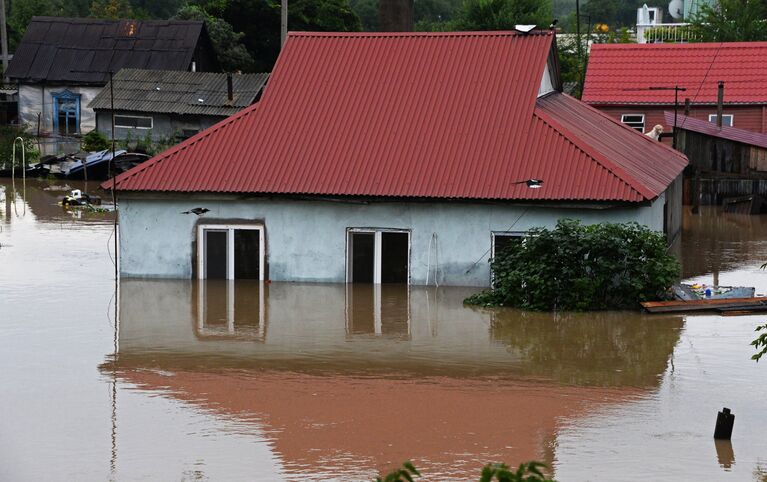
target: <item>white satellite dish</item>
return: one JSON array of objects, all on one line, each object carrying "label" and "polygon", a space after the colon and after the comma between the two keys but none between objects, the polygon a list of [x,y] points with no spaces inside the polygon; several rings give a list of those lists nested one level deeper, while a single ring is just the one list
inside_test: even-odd
[{"label": "white satellite dish", "polygon": [[668,7],[668,11],[671,16],[675,19],[679,19],[683,18],[683,11],[684,7],[683,0],[671,0]]},{"label": "white satellite dish", "polygon": [[525,34],[529,33],[536,28],[536,25],[514,25],[514,30]]}]

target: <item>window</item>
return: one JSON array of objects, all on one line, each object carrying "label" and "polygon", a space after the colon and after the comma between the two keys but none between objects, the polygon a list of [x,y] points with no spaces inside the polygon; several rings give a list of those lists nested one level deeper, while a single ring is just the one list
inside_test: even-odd
[{"label": "window", "polygon": [[515,243],[520,243],[523,241],[525,232],[492,232],[492,239],[491,254],[494,258],[497,253],[501,253],[508,245]]},{"label": "window", "polygon": [[[731,114],[723,114],[722,119],[722,125],[724,126],[728,126],[732,127],[733,125],[734,116]],[[710,114],[708,120],[709,118],[709,122],[716,124],[717,122],[717,115],[715,114]]]},{"label": "window", "polygon": [[197,238],[198,246],[198,279],[249,279],[264,280],[264,242],[263,225],[216,225],[199,225]]},{"label": "window", "polygon": [[67,90],[64,91],[51,93],[53,104],[53,131],[64,136],[80,133],[80,94],[75,94]]},{"label": "window", "polygon": [[115,115],[114,119],[115,127],[123,128],[140,129],[152,129],[153,125],[153,117],[135,116]]},{"label": "window", "polygon": [[358,283],[409,283],[409,268],[410,232],[403,230],[364,228],[352,228],[347,231],[347,282]]},{"label": "window", "polygon": [[645,114],[622,114],[621,118],[621,122],[630,127],[640,132],[644,133],[645,123]]}]

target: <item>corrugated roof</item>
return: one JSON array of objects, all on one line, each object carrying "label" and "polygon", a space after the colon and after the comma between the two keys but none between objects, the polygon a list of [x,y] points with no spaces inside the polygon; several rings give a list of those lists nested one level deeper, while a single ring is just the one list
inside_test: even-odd
[{"label": "corrugated roof", "polygon": [[646,44],[595,44],[591,48],[585,80],[582,100],[590,104],[660,104],[671,105],[674,101],[674,91],[647,91],[650,86],[672,87],[677,85],[688,89],[679,96],[680,103],[688,96],[695,104],[704,103],[715,104],[717,99],[717,83],[721,80],[725,82],[725,102],[737,104],[767,104],[767,76],[764,69],[767,64],[767,42],[740,42],[736,43]]},{"label": "corrugated roof", "polygon": [[[118,189],[146,191],[261,193],[479,199],[642,201],[658,196],[686,164],[686,158],[558,92],[535,101],[554,36],[548,32],[521,35],[511,32],[459,32],[451,33],[291,33],[260,102],[116,178]],[[534,178],[545,180],[542,189],[532,189],[516,182]],[[606,133],[590,132],[579,125],[605,129]]]},{"label": "corrugated roof", "polygon": [[[767,149],[767,134],[758,133],[734,127],[722,126],[720,129],[715,123],[704,120],[677,114],[676,122],[679,129],[683,129],[737,142]],[[674,112],[664,112],[666,123],[672,127],[674,124]]]},{"label": "corrugated roof", "polygon": [[[227,90],[227,74],[223,73],[121,69],[114,77],[114,106],[116,110],[124,111],[229,116],[252,104],[265,84],[268,77],[267,73],[249,74],[233,74],[233,100],[229,102]],[[108,84],[89,104],[90,109],[111,109],[110,85]]]},{"label": "corrugated roof", "polygon": [[6,75],[16,80],[98,84],[106,83],[109,71],[117,71],[123,68],[161,68],[171,70],[187,70],[204,31],[203,23],[199,21],[153,20],[110,20],[86,18],[33,17],[9,65]]}]

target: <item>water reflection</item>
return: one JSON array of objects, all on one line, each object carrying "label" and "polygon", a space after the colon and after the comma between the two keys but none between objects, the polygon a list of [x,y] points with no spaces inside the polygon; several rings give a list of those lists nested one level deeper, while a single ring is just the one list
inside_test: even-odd
[{"label": "water reflection", "polygon": [[717,459],[720,466],[727,471],[731,469],[735,462],[735,456],[731,441],[730,440],[716,439],[714,441],[717,455]]},{"label": "water reflection", "polygon": [[684,322],[681,316],[646,316],[636,313],[544,314],[505,310],[469,309],[461,304],[472,288],[423,288],[394,285],[348,285],[281,283],[267,284],[249,281],[123,280],[120,289],[120,332],[118,361],[120,365],[178,368],[203,365],[209,369],[231,367],[290,370],[311,373],[410,375],[415,374],[465,377],[478,375],[543,380],[573,385],[656,387],[670,359]]}]

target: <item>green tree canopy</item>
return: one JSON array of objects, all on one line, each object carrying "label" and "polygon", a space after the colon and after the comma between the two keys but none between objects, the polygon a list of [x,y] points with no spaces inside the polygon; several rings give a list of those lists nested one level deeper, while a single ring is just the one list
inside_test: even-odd
[{"label": "green tree canopy", "polygon": [[132,6],[128,0],[94,0],[90,8],[90,16],[95,18],[112,19],[129,19],[134,18],[134,14]]},{"label": "green tree canopy", "polygon": [[767,41],[767,2],[759,0],[720,0],[715,6],[703,5],[698,14],[691,20],[695,40],[706,42]]},{"label": "green tree canopy", "polygon": [[181,8],[175,16],[176,19],[185,20],[197,20],[204,21],[220,66],[222,70],[229,72],[241,71],[246,72],[254,72],[254,60],[242,42],[244,34],[235,31],[229,23],[222,19],[211,16],[201,7],[196,5],[188,5]]}]

